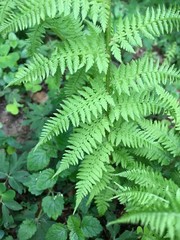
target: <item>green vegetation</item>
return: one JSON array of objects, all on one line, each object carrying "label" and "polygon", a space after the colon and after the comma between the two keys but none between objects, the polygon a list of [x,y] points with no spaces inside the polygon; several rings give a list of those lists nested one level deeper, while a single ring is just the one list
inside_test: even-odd
[{"label": "green vegetation", "polygon": [[[139,0],[126,1],[108,0],[32,0],[28,1],[18,0],[1,0],[0,5],[0,82],[1,115],[0,126],[0,239],[36,240],[40,239],[83,240],[88,239],[107,240],[156,240],[165,239],[176,240],[180,238],[180,166],[179,162],[180,152],[180,117],[179,94],[180,73],[178,69],[180,62],[179,56],[180,40],[179,36],[180,18],[178,2]],[[15,127],[10,127],[9,122]]]}]

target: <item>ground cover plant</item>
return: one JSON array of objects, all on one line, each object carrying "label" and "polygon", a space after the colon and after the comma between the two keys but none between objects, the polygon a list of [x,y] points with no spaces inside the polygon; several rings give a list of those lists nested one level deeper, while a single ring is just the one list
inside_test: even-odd
[{"label": "ground cover plant", "polygon": [[179,82],[180,77],[178,68],[179,60],[178,52],[180,19],[178,2],[146,1],[75,0],[31,0],[27,2],[20,0],[2,0],[0,4],[0,32],[2,37],[0,62],[2,83],[1,95],[6,111],[14,115],[23,115],[23,125],[27,126],[28,135],[19,141],[1,130],[0,135],[0,198],[1,206],[0,227],[0,239],[48,239],[76,240],[91,239],[114,239],[118,240],[139,239],[168,239],[175,240],[180,238],[180,196],[179,181],[180,131]]}]

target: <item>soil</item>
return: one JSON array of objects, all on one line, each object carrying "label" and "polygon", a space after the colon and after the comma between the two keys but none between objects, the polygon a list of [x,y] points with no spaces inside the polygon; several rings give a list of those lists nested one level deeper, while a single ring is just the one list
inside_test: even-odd
[{"label": "soil", "polygon": [[20,112],[19,114],[14,116],[11,114],[7,112],[6,113],[5,107],[5,103],[3,100],[0,104],[0,122],[2,125],[2,129],[5,133],[7,136],[11,136],[16,138],[17,141],[21,143],[25,141],[27,134],[29,130],[27,126],[22,126],[23,118],[22,114]]}]

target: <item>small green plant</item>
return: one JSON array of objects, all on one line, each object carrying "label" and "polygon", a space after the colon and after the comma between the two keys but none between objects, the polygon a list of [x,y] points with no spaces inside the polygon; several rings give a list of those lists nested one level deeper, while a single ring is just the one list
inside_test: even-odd
[{"label": "small green plant", "polygon": [[23,105],[19,103],[21,100],[20,94],[18,89],[16,88],[12,90],[12,89],[8,88],[4,89],[5,86],[12,81],[14,77],[18,67],[18,61],[22,61],[26,59],[28,55],[27,54],[25,50],[24,50],[26,46],[26,42],[22,40],[19,40],[17,36],[13,33],[12,32],[8,34],[8,38],[4,41],[1,37],[0,40],[0,98],[5,97],[6,105],[6,111],[12,114],[13,115],[17,115],[19,112],[19,107],[20,109]]},{"label": "small green plant", "polygon": [[[169,54],[163,62],[155,61],[153,57],[149,54],[137,57],[139,59],[124,62],[126,52],[130,53],[132,57],[136,55],[137,50],[143,48],[146,39],[153,41],[160,36],[179,30],[180,18],[178,6],[147,8],[144,14],[138,11],[135,15],[114,17],[111,10],[112,4],[111,0],[82,0],[72,1],[50,0],[30,1],[25,3],[21,0],[17,1],[5,1],[1,3],[0,11],[2,12],[0,31],[4,39],[11,32],[21,31],[30,28],[29,41],[32,57],[32,61],[17,71],[15,78],[8,86],[24,83],[33,84],[53,76],[51,86],[55,86],[54,81],[64,92],[64,98],[59,109],[47,122],[44,127],[38,144],[28,155],[28,169],[33,172],[24,184],[33,195],[38,196],[48,190],[48,195],[42,199],[42,211],[55,221],[62,211],[63,199],[61,195],[55,194],[51,191],[62,177],[66,171],[70,171],[75,165],[76,183],[76,203],[73,210],[77,211],[84,198],[88,197],[88,205],[94,199],[99,215],[104,215],[108,209],[113,198],[117,198],[121,204],[125,204],[126,213],[119,219],[111,223],[131,223],[145,226],[140,235],[149,235],[157,239],[180,239],[179,170],[178,158],[180,154],[179,142],[180,118],[180,109],[178,100],[166,88],[180,79],[179,72],[174,65],[169,65]],[[91,221],[95,225],[100,225],[91,217],[87,216],[82,219],[82,223],[76,216],[69,216],[67,224],[70,239],[85,239],[98,235],[101,230],[100,226],[96,230],[83,222]],[[41,213],[23,221],[18,233],[19,239],[29,239],[38,232],[36,221],[41,222]],[[69,134],[68,142],[55,171],[50,160],[58,156],[52,151],[54,145],[58,151],[58,136],[62,136],[65,131]],[[53,33],[56,39],[50,58],[43,55],[39,50],[46,33]],[[67,228],[61,224],[53,224],[46,235],[47,239],[61,237],[67,239]],[[52,203],[53,209],[47,210]]]}]

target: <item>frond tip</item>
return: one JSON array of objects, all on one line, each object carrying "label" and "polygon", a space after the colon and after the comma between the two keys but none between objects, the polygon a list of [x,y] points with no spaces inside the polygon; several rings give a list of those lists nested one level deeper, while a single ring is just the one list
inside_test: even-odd
[{"label": "frond tip", "polygon": [[[139,222],[145,226],[149,226],[150,228],[161,236],[163,236],[167,231],[167,236],[172,240],[179,239],[180,237],[180,228],[179,230],[180,222],[180,211],[178,211],[170,207],[168,208],[162,208],[155,210],[143,210],[129,213],[117,220],[110,223],[109,225],[112,224],[121,223],[125,223],[129,222],[135,224],[139,223]],[[180,207],[179,202],[176,201],[178,200],[174,200],[174,201],[180,210]]]},{"label": "frond tip", "polygon": [[57,175],[66,169],[68,169],[70,165],[77,165],[80,159],[82,161],[85,156],[85,154],[92,154],[95,149],[97,149],[99,144],[102,144],[103,138],[105,135],[106,131],[110,131],[109,122],[107,118],[103,116],[102,120],[101,118],[96,119],[90,124],[81,124],[79,128],[75,129],[73,134],[70,136],[69,143],[66,150],[60,163],[60,165],[56,173],[56,175]]},{"label": "frond tip", "polygon": [[71,124],[76,127],[79,126],[81,122],[86,124],[86,122],[91,123],[93,117],[98,118],[98,116],[102,115],[103,111],[107,111],[108,105],[114,105],[113,99],[106,91],[102,85],[102,88],[94,89],[88,87],[84,87],[82,91],[79,91],[79,95],[74,95],[66,100],[64,100],[64,104],[62,106],[62,110],[58,110],[58,113],[54,113],[55,117],[51,117],[46,124],[43,129],[41,134],[40,141],[37,146],[38,146],[46,142],[56,135],[67,130]]},{"label": "frond tip", "polygon": [[19,69],[15,76],[15,78],[12,82],[11,81],[7,87],[14,85],[17,85],[23,83],[29,82],[33,82],[37,80],[38,79],[42,81],[50,75],[54,75],[56,71],[57,67],[58,64],[56,59],[55,58],[52,62],[51,60],[53,59],[49,59],[40,54],[36,54],[33,56],[33,60],[30,63],[23,67]]},{"label": "frond tip", "polygon": [[[106,180],[104,179],[103,178],[103,173],[108,171],[107,170],[106,165],[108,165],[109,161],[109,156],[110,154],[113,150],[112,146],[107,142],[101,146],[91,155],[86,156],[86,157],[82,162],[77,176],[79,180],[77,184],[76,185],[77,190],[76,209],[80,203],[82,199],[90,193],[96,183],[100,182],[101,179]],[[107,180],[103,182],[105,183],[103,187],[104,189],[106,186],[110,179],[107,175]],[[101,190],[103,190],[102,187],[101,185]]]},{"label": "frond tip", "polygon": [[166,33],[171,33],[175,28],[178,32],[180,25],[180,20],[179,9],[175,6],[166,9],[164,6],[162,7],[159,6],[155,11],[154,8],[147,8],[146,12],[144,16],[138,12],[137,15],[130,18],[126,16],[124,20],[120,18],[116,26],[116,29],[111,41],[110,46],[111,44],[111,50],[114,56],[117,60],[121,62],[121,48],[129,52],[134,53],[134,47],[138,46],[142,47],[143,43],[142,42],[142,36],[145,36],[147,38],[152,39]]}]

